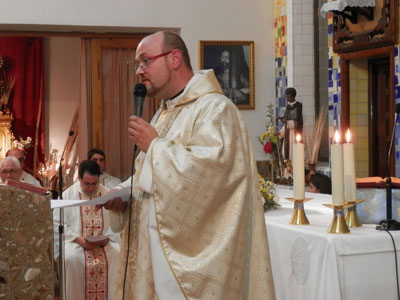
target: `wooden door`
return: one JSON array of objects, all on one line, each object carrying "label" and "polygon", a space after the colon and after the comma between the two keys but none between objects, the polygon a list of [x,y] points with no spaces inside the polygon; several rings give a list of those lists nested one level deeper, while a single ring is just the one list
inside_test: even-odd
[{"label": "wooden door", "polygon": [[369,151],[370,155],[369,164],[369,176],[376,176],[385,177],[388,175],[387,166],[388,152],[390,144],[391,134],[393,121],[392,110],[393,103],[391,103],[390,90],[390,70],[389,57],[369,60],[370,95],[369,104]]}]

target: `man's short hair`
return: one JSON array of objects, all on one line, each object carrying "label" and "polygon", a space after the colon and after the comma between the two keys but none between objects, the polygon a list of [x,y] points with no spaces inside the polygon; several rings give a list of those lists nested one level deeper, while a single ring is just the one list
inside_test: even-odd
[{"label": "man's short hair", "polygon": [[167,31],[163,31],[164,43],[164,50],[165,52],[170,51],[174,49],[177,49],[181,51],[184,64],[191,70],[192,70],[191,62],[190,61],[190,57],[186,46],[184,42],[181,37],[177,34],[173,32]]},{"label": "man's short hair", "polygon": [[321,194],[331,194],[331,179],[327,176],[323,174],[317,173],[313,174],[312,174],[310,178],[310,182],[319,190]]},{"label": "man's short hair", "polygon": [[80,163],[78,173],[79,174],[79,178],[83,178],[84,173],[88,173],[90,175],[95,175],[100,176],[100,168],[98,164],[94,161],[90,160],[84,160]]},{"label": "man's short hair", "polygon": [[106,157],[105,154],[103,150],[96,148],[94,148],[90,150],[87,155],[87,159],[90,160],[91,160],[91,159],[94,154],[98,154],[103,156],[105,161]]},{"label": "man's short hair", "polygon": [[288,95],[289,94],[293,96],[293,97],[297,97],[296,96],[297,93],[295,88],[290,87],[285,90],[285,95]]},{"label": "man's short hair", "polygon": [[4,158],[0,161],[0,169],[2,169],[5,163],[9,161],[12,161],[14,164],[16,168],[21,169],[21,165],[19,161],[16,157],[13,156],[9,156]]}]

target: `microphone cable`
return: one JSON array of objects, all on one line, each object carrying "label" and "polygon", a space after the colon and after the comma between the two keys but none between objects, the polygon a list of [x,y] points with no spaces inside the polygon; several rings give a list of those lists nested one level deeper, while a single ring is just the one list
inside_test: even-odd
[{"label": "microphone cable", "polygon": [[400,300],[400,295],[399,282],[398,267],[397,256],[397,252],[395,242],[393,237],[389,230],[383,230],[386,231],[388,233],[392,240],[393,245],[394,249],[395,261],[396,279],[397,289],[397,299]]},{"label": "microphone cable", "polygon": [[125,296],[126,282],[128,265],[130,249],[131,226],[131,221],[133,197],[133,178],[135,167],[135,156],[137,149],[137,145],[135,142],[134,148],[131,167],[131,187],[130,196],[128,218],[127,244],[126,257],[125,268],[124,272],[123,289],[122,300],[125,300]]},{"label": "microphone cable", "polygon": [[[131,233],[132,206],[133,200],[134,202],[133,195],[133,176],[135,168],[135,156],[137,149],[137,145],[135,142],[132,160],[131,171],[131,186],[129,206],[128,221],[128,228],[127,235],[128,233],[127,241],[126,258],[124,275],[123,286],[123,300],[125,300],[126,281],[127,275],[128,264],[130,251]],[[143,116],[142,115],[143,105],[147,91],[146,87],[143,83],[139,83],[135,85],[133,94],[134,94],[135,115],[139,117]],[[137,235],[137,231],[133,234]],[[135,228],[138,226],[137,224]],[[140,220],[140,215],[139,218]]]}]

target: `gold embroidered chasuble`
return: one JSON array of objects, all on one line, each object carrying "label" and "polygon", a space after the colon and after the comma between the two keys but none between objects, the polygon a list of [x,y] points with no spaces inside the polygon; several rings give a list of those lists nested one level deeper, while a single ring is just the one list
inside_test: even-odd
[{"label": "gold embroidered chasuble", "polygon": [[[153,141],[148,151],[151,156],[152,175],[154,204],[159,236],[165,257],[186,299],[275,299],[267,237],[261,198],[258,186],[258,179],[252,147],[245,125],[238,110],[231,101],[225,97],[212,71],[199,71],[190,81],[174,107],[162,110],[159,117],[151,122],[159,134],[159,138]],[[139,299],[156,299],[151,263],[148,224],[149,199],[134,184],[133,193],[135,200],[132,206],[132,219],[130,224],[125,217],[125,234],[121,249],[121,257],[120,276],[115,300],[122,299],[128,226],[130,225],[130,247],[124,300]],[[141,152],[136,161],[135,182],[140,176],[145,154]]]}]

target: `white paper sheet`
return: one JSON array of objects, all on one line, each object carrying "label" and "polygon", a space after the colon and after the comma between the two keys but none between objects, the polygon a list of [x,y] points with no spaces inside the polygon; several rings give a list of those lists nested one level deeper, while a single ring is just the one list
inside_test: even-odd
[{"label": "white paper sheet", "polygon": [[104,204],[109,200],[111,200],[118,197],[122,199],[122,201],[127,202],[129,201],[130,197],[130,193],[131,187],[129,186],[124,188],[105,195],[100,197],[89,200],[74,200],[76,199],[68,200],[51,200],[51,208],[54,209],[54,208],[69,207],[87,205],[91,205]]}]

